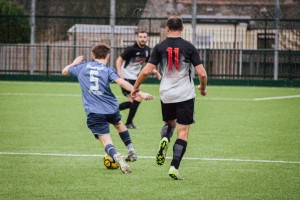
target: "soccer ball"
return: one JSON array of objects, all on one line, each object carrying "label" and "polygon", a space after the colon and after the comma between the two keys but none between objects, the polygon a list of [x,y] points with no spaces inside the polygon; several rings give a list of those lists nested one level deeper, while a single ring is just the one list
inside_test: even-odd
[{"label": "soccer ball", "polygon": [[104,166],[108,169],[118,169],[119,167],[118,163],[113,160],[108,154],[105,154],[103,159],[104,163]]}]

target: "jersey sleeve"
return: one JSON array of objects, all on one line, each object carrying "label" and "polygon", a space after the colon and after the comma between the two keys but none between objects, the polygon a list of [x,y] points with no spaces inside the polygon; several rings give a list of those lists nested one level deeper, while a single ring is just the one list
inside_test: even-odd
[{"label": "jersey sleeve", "polygon": [[111,68],[113,67],[108,67],[108,77],[110,82],[114,82],[116,79],[120,78],[116,72],[115,69]]},{"label": "jersey sleeve", "polygon": [[70,74],[76,77],[77,77],[81,70],[84,68],[85,64],[86,63],[81,63],[79,64],[69,68],[68,71]]},{"label": "jersey sleeve", "polygon": [[192,45],[192,50],[191,61],[194,67],[200,64],[203,64],[203,62],[200,58],[199,52],[198,52],[196,48]]},{"label": "jersey sleeve", "polygon": [[129,46],[131,47],[126,48],[124,52],[121,54],[121,58],[124,60],[129,60],[132,56],[134,52],[133,51],[133,46]]},{"label": "jersey sleeve", "polygon": [[153,49],[151,53],[150,58],[148,62],[156,66],[158,65],[160,61],[160,57],[158,49],[159,48],[157,44]]}]

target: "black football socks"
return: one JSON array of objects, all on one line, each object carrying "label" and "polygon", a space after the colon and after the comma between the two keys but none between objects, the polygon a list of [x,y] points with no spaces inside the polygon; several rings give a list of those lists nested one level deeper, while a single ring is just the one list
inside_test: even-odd
[{"label": "black football socks", "polygon": [[161,130],[161,138],[166,137],[167,137],[169,142],[170,142],[170,140],[173,134],[174,128],[172,125],[168,124],[167,124],[163,126]]},{"label": "black football socks", "polygon": [[183,156],[186,150],[187,145],[187,141],[181,139],[177,139],[173,147],[173,158],[171,164],[171,166],[173,166],[177,169],[178,169]]},{"label": "black football socks", "polygon": [[119,103],[119,108],[120,110],[124,110],[130,108],[131,104],[131,102],[129,101],[125,102],[124,102],[120,104]]},{"label": "black football socks", "polygon": [[128,116],[126,124],[131,124],[135,115],[140,104],[141,103],[135,100],[131,103],[130,108],[130,110]]}]

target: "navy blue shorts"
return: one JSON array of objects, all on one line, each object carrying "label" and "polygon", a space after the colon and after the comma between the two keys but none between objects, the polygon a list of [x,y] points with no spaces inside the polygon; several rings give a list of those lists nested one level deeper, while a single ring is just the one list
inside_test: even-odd
[{"label": "navy blue shorts", "polygon": [[161,105],[163,121],[168,122],[176,119],[176,120],[178,124],[187,125],[194,123],[194,98],[183,102],[173,103],[163,103],[161,100]]},{"label": "navy blue shorts", "polygon": [[86,122],[88,127],[92,132],[97,139],[98,137],[98,135],[101,134],[109,134],[110,132],[109,124],[117,124],[121,121],[121,117],[122,117],[119,111],[115,112],[117,113],[111,114],[101,114],[91,113],[87,116],[87,120]]}]

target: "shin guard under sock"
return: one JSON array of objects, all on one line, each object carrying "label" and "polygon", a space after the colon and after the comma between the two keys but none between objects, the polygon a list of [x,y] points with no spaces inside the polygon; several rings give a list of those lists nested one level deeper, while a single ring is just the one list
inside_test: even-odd
[{"label": "shin guard under sock", "polygon": [[127,129],[126,131],[122,132],[119,133],[120,138],[121,138],[125,145],[126,146],[128,146],[131,142],[130,134],[129,133]]},{"label": "shin guard under sock", "polygon": [[174,130],[173,126],[169,124],[167,124],[163,126],[161,130],[161,138],[166,137],[167,137],[169,142],[170,142],[170,140],[173,134]]},{"label": "shin guard under sock", "polygon": [[109,144],[105,146],[105,151],[111,158],[115,158],[113,157],[116,153],[117,155],[117,152],[113,144]]},{"label": "shin guard under sock", "polygon": [[173,158],[171,164],[171,166],[173,166],[177,169],[178,169],[183,156],[186,150],[187,145],[187,141],[181,139],[177,139],[173,147]]}]

